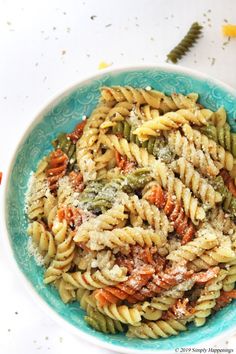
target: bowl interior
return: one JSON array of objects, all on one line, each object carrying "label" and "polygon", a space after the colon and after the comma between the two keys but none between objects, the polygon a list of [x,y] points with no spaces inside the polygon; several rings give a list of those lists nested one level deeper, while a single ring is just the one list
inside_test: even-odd
[{"label": "bowl interior", "polygon": [[189,331],[183,332],[176,337],[172,337],[155,341],[151,340],[127,339],[123,334],[113,335],[108,335],[97,332],[90,328],[83,320],[84,312],[77,303],[63,304],[54,288],[43,284],[43,269],[37,265],[34,259],[27,251],[27,218],[24,211],[24,204],[25,194],[30,173],[34,171],[40,159],[52,149],[51,142],[60,132],[70,132],[77,122],[81,120],[83,115],[89,115],[98,102],[99,88],[104,85],[130,85],[136,87],[143,87],[150,86],[155,89],[162,91],[168,94],[175,92],[186,94],[192,92],[200,93],[200,102],[208,108],[215,110],[223,105],[227,111],[231,128],[236,132],[236,95],[225,87],[211,80],[177,70],[165,68],[160,69],[151,68],[120,71],[102,74],[94,79],[84,82],[63,95],[60,99],[48,106],[32,126],[27,135],[21,143],[17,151],[7,186],[6,211],[7,227],[14,256],[18,266],[33,288],[45,302],[65,320],[81,331],[94,337],[103,342],[110,343],[117,349],[127,348],[135,350],[157,351],[158,349],[165,350],[186,346],[193,345],[214,337],[236,325],[236,307],[231,304],[208,320],[207,324],[201,328],[190,327]]}]

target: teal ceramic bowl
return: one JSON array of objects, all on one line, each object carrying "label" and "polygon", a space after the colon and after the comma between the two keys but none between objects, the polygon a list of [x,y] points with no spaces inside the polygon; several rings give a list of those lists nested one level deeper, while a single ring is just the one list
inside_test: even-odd
[{"label": "teal ceramic bowl", "polygon": [[63,304],[54,288],[43,285],[43,269],[37,265],[33,257],[27,253],[27,218],[24,212],[24,202],[27,185],[30,174],[36,167],[40,159],[51,150],[51,141],[62,131],[71,131],[75,125],[84,115],[88,116],[96,105],[98,101],[100,87],[106,85],[130,85],[136,87],[143,87],[150,86],[155,89],[163,91],[168,94],[175,92],[186,94],[190,92],[196,92],[200,94],[200,102],[208,108],[215,110],[223,105],[227,111],[231,128],[236,132],[236,91],[225,85],[201,74],[175,66],[169,66],[157,67],[152,65],[111,70],[106,70],[75,85],[64,92],[46,106],[35,119],[19,143],[10,168],[6,187],[5,216],[7,232],[5,236],[9,251],[17,266],[18,270],[33,297],[44,307],[45,311],[64,327],[81,337],[99,346],[124,353],[135,353],[142,352],[146,353],[163,352],[187,346],[199,345],[210,340],[215,341],[236,329],[236,308],[234,302],[209,319],[204,327],[196,328],[191,325],[189,331],[183,332],[177,336],[165,339],[151,340],[129,339],[122,334],[116,335],[108,335],[97,332],[90,328],[83,320],[84,312],[77,303]]}]

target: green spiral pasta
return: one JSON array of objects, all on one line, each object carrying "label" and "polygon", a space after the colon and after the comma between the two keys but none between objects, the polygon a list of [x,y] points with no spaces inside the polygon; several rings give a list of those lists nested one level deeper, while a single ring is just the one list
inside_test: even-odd
[{"label": "green spiral pasta", "polygon": [[79,200],[83,206],[87,208],[88,210],[92,210],[93,208],[93,201],[94,199],[102,189],[104,185],[104,183],[100,181],[92,181],[85,187],[84,191],[80,194],[79,199]]},{"label": "green spiral pasta", "polygon": [[140,147],[146,148],[149,154],[153,154],[156,158],[161,158],[164,162],[168,163],[172,160],[173,156],[173,154],[166,144],[166,140],[164,136],[157,137],[149,137],[149,139],[143,142],[140,141],[137,135],[133,134],[133,131],[136,129],[130,125],[127,121],[121,121],[123,122],[119,122],[114,126],[112,128],[112,134],[122,134],[125,139],[129,142],[133,142],[134,143]]},{"label": "green spiral pasta", "polygon": [[123,324],[118,320],[110,317],[105,314],[103,314],[97,310],[96,305],[94,298],[90,296],[90,292],[87,290],[81,288],[77,292],[77,299],[80,303],[81,308],[86,311],[87,315],[84,318],[85,320],[91,327],[100,332],[114,334],[118,332],[123,332],[125,328],[125,325]]},{"label": "green spiral pasta", "polygon": [[91,202],[92,208],[99,209],[103,212],[111,208],[114,202],[114,199],[119,191],[122,190],[126,192],[130,192],[139,189],[143,188],[151,179],[150,170],[149,168],[137,168],[135,171],[125,176],[120,174],[120,177],[111,181],[105,185],[102,189],[97,195]]},{"label": "green spiral pasta", "polygon": [[177,62],[181,57],[185,55],[185,54],[195,43],[199,37],[201,33],[202,26],[196,22],[191,25],[191,26],[188,32],[178,45],[171,50],[167,56],[168,59],[174,63],[178,63]]},{"label": "green spiral pasta", "polygon": [[222,204],[223,208],[225,211],[233,214],[236,215],[236,199],[228,189],[225,185],[222,177],[221,176],[217,176],[211,183],[222,196]]},{"label": "green spiral pasta", "polygon": [[220,145],[226,149],[224,150],[230,151],[235,158],[236,156],[236,134],[231,132],[230,127],[226,122],[223,127],[219,127],[212,125],[208,125],[204,127],[200,128],[201,132]]},{"label": "green spiral pasta", "polygon": [[107,333],[115,334],[119,332],[124,332],[124,327],[125,327],[120,321],[116,320],[113,319],[101,313],[95,309],[90,306],[88,306],[87,311],[87,316],[84,317],[85,320],[91,327],[100,332]]},{"label": "green spiral pasta", "polygon": [[68,169],[69,171],[73,170],[74,167],[76,162],[76,145],[67,137],[67,133],[62,133],[58,135],[58,136],[54,141],[53,139],[52,144],[56,149],[59,148],[68,156],[69,160],[68,165]]}]

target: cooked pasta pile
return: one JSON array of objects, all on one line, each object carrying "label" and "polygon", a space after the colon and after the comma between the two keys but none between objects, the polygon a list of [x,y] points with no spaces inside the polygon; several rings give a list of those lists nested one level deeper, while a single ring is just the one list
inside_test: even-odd
[{"label": "cooked pasta pile", "polygon": [[32,177],[27,196],[27,213],[30,221],[28,230],[31,251],[34,246],[39,255],[38,259],[45,268],[44,283],[53,285],[57,288],[63,303],[78,301],[86,312],[85,321],[96,330],[106,333],[127,332],[128,337],[151,338],[167,337],[186,330],[188,323],[192,322],[197,326],[203,326],[208,317],[229,303],[236,295],[234,288],[236,280],[236,194],[235,177],[236,137],[226,122],[226,113],[223,107],[214,112],[198,104],[198,94],[192,92],[186,96],[176,93],[169,96],[155,90],[127,87],[103,87],[99,104],[88,118],[77,125],[72,134],[62,133],[53,142],[54,150],[40,162]]}]

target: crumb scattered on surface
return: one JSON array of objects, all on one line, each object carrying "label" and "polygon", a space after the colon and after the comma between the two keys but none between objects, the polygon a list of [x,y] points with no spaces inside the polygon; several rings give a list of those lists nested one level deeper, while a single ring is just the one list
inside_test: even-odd
[{"label": "crumb scattered on surface", "polygon": [[106,29],[107,28],[112,26],[111,22],[110,24],[105,25]]},{"label": "crumb scattered on surface", "polygon": [[89,19],[93,20],[98,17],[95,15],[93,15],[89,17],[91,18]]},{"label": "crumb scattered on surface", "polygon": [[64,55],[66,54],[66,50],[62,50],[61,54]]},{"label": "crumb scattered on surface", "polygon": [[104,61],[101,61],[98,66],[98,69],[101,70],[105,69],[106,68],[111,66],[112,64],[113,63],[108,63]]}]

